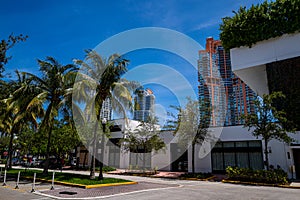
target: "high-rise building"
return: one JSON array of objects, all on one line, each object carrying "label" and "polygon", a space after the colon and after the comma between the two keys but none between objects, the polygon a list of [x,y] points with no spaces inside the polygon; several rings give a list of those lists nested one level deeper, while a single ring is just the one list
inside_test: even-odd
[{"label": "high-rise building", "polygon": [[136,120],[143,121],[147,121],[147,118],[152,115],[154,114],[154,109],[155,97],[152,90],[148,89],[149,88],[145,89],[143,87],[139,87],[141,88],[136,89],[135,93],[136,95],[134,98],[134,115],[133,119]]},{"label": "high-rise building", "polygon": [[210,36],[206,41],[206,49],[199,51],[198,69],[199,93],[199,99],[209,99],[212,108],[210,126],[227,126],[243,124],[242,115],[255,111],[253,100],[255,99],[256,95],[247,85],[232,72],[231,67],[230,55],[223,48],[220,40],[215,40]]},{"label": "high-rise building", "polygon": [[100,115],[102,119],[111,120],[112,118],[112,107],[110,98],[106,98],[102,105],[102,107]]}]

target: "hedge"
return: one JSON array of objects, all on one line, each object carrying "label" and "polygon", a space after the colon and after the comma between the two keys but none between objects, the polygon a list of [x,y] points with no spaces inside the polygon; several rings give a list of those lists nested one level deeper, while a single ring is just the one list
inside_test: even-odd
[{"label": "hedge", "polygon": [[226,170],[226,176],[227,174],[229,180],[241,181],[250,182],[262,183],[275,184],[286,184],[288,183],[287,178],[287,173],[281,169],[263,170],[255,170],[247,168],[227,167]]},{"label": "hedge", "polygon": [[257,42],[280,36],[284,34],[289,34],[294,33],[300,31],[300,0],[278,0],[274,2],[270,2],[266,1],[261,4],[253,5],[248,9],[245,7],[241,7],[237,12],[233,11],[234,15],[233,17],[226,17],[222,19],[222,23],[220,25],[220,38],[222,42],[223,47],[227,50],[237,47],[246,46],[250,47]]}]

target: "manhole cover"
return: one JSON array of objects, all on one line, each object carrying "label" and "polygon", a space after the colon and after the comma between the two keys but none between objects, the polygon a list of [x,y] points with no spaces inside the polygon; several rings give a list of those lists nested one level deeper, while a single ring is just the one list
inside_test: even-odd
[{"label": "manhole cover", "polygon": [[77,194],[77,192],[67,191],[63,191],[58,193],[60,194],[73,195]]}]

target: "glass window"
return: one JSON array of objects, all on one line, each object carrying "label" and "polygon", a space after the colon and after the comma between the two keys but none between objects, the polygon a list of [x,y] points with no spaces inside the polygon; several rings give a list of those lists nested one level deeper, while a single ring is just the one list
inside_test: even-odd
[{"label": "glass window", "polygon": [[224,170],[223,161],[223,153],[219,152],[214,152],[216,153],[212,153],[212,160],[213,170]]},{"label": "glass window", "polygon": [[260,152],[250,152],[249,155],[250,164],[250,168],[254,169],[255,170],[259,169],[263,169],[263,164],[262,153]]},{"label": "glass window", "polygon": [[236,161],[237,167],[244,168],[249,168],[249,164],[248,153],[246,152],[237,152],[236,155],[237,163]]},{"label": "glass window", "polygon": [[243,168],[263,169],[263,162],[261,145],[261,141],[237,141],[235,142],[218,142],[215,146],[212,152],[212,166],[213,164],[212,171],[225,171],[226,167],[231,166],[235,166]]},{"label": "glass window", "polygon": [[247,142],[236,142],[236,147],[247,147],[247,145],[248,147]]},{"label": "glass window", "polygon": [[234,166],[236,165],[235,162],[236,164],[235,159],[235,153],[233,152],[225,152],[224,155],[224,159],[225,169],[229,166]]},{"label": "glass window", "polygon": [[217,142],[214,147],[217,148],[222,148],[222,143],[221,142]]},{"label": "glass window", "polygon": [[234,142],[224,142],[223,144],[224,148],[229,147],[234,147]]},{"label": "glass window", "polygon": [[249,141],[249,147],[261,147],[262,145],[261,146],[261,141]]}]

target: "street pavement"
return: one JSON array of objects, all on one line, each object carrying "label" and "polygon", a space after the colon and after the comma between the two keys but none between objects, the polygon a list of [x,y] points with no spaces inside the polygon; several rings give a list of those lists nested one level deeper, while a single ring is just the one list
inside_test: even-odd
[{"label": "street pavement", "polygon": [[[28,181],[21,181],[19,185],[19,189],[14,189],[16,184],[16,180],[8,180],[8,185],[4,187],[0,181],[0,200],[39,200],[46,199],[96,199],[119,200],[130,200],[134,199],[143,200],[161,199],[166,200],[204,200],[208,199],[231,200],[275,200],[279,199],[292,200],[300,200],[300,189],[294,189],[273,187],[240,185],[222,183],[220,182],[196,181],[180,180],[156,178],[151,178],[131,176],[115,175],[105,174],[105,177],[111,177],[127,179],[138,182],[138,184],[134,185],[119,186],[90,189],[84,189],[65,186],[55,185],[54,190],[50,190],[52,184],[46,183],[37,183],[34,193],[31,193],[32,187],[32,183]],[[88,172],[80,172],[76,171],[76,173],[83,173],[88,174]]]}]

